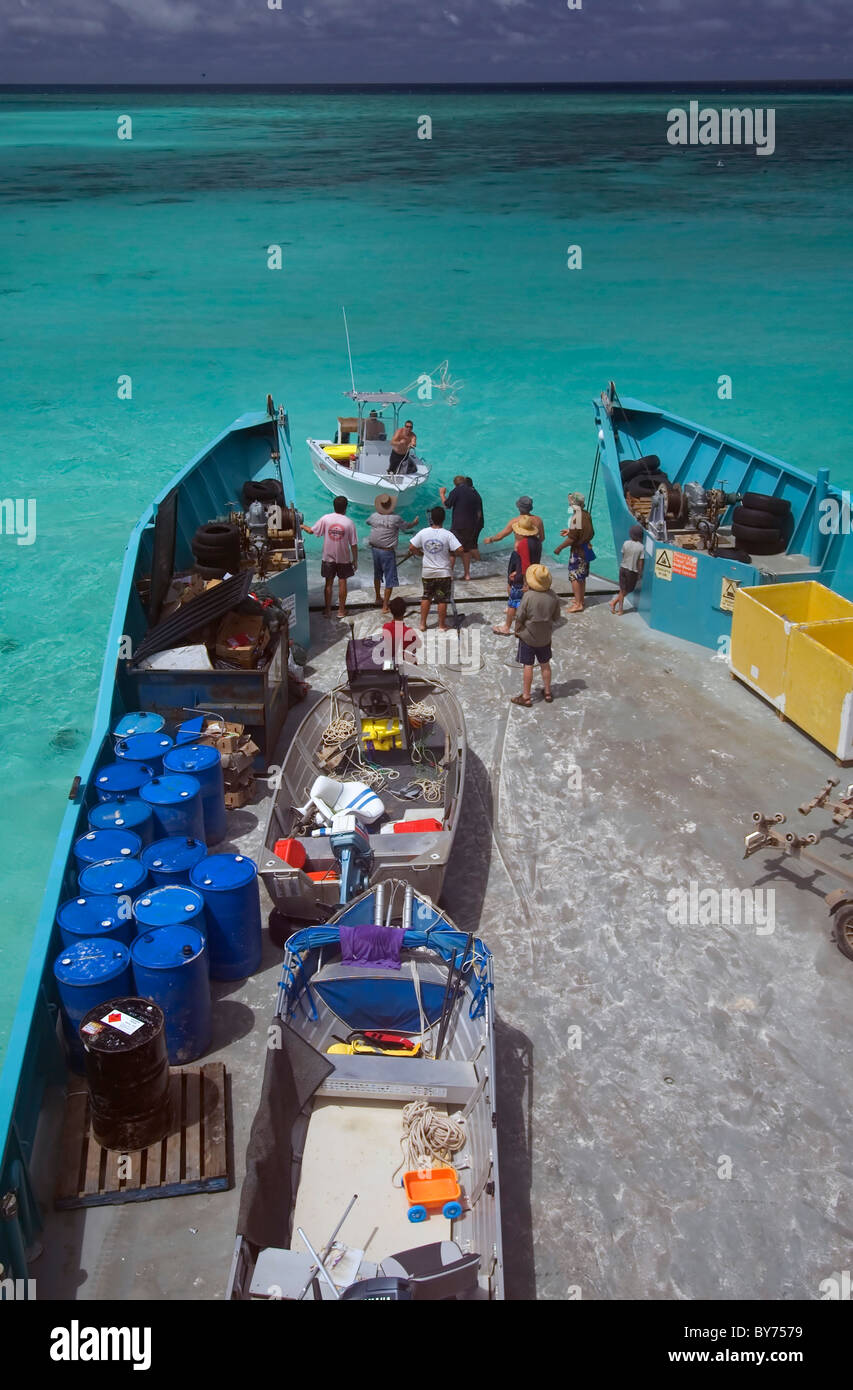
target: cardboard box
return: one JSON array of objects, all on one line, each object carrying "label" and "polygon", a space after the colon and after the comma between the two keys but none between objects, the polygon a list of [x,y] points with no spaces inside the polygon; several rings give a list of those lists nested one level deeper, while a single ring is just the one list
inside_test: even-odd
[{"label": "cardboard box", "polygon": [[268,640],[268,631],[260,616],[248,616],[231,613],[224,617],[217,632],[215,648],[217,657],[247,668],[254,668]]}]

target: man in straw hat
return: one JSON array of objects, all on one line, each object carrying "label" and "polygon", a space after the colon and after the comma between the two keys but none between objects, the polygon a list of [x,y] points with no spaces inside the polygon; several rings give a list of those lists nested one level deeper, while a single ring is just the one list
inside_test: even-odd
[{"label": "man in straw hat", "polygon": [[502,635],[511,635],[511,625],[522,597],[525,574],[531,565],[539,562],[541,555],[541,541],[538,535],[538,529],[532,516],[528,514],[517,517],[512,523],[514,538],[514,548],[509,557],[507,580],[507,591],[508,595],[506,616],[503,626],[493,626],[493,632]]},{"label": "man in straw hat", "polygon": [[[531,516],[537,527],[537,533],[540,541],[544,541],[545,532],[542,518],[533,513],[533,499],[528,495],[522,495],[517,499],[516,504],[519,514],[525,516]],[[512,532],[514,519],[511,519],[503,529],[494,535],[485,539],[484,544],[492,544],[505,538]]]},{"label": "man in straw hat", "polygon": [[592,519],[585,507],[585,498],[581,493],[573,492],[568,494],[570,513],[569,528],[560,532],[565,541],[554,550],[555,557],[568,546],[571,550],[568,571],[574,597],[573,602],[565,611],[570,615],[584,610],[586,580],[589,573],[590,563],[595,556],[591,546],[594,530]]},{"label": "man in straw hat", "polygon": [[534,663],[539,662],[542,677],[544,701],[550,703],[554,700],[551,691],[551,640],[553,625],[559,612],[559,601],[551,589],[551,573],[545,565],[533,564],[527,569],[525,577],[526,589],[519,605],[515,620],[515,629],[518,640],[517,660],[523,667],[523,691],[510,702],[516,705],[530,707]]},{"label": "man in straw hat", "polygon": [[389,494],[380,494],[375,499],[375,510],[368,519],[370,529],[368,540],[373,556],[373,574],[376,606],[380,605],[380,589],[384,583],[384,595],[382,599],[382,612],[387,614],[392,591],[399,583],[396,559],[396,549],[400,531],[408,532],[415,529],[418,523],[418,517],[408,527],[395,512],[396,498]]}]

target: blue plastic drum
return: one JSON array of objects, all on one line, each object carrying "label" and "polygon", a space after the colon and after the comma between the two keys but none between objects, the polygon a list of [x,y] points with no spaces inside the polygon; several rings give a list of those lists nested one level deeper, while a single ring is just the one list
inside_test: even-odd
[{"label": "blue plastic drum", "polygon": [[172,773],[159,777],[155,776],[140,789],[140,797],[152,809],[156,838],[181,837],[201,840],[205,837],[200,785],[194,777]]},{"label": "blue plastic drum", "polygon": [[165,727],[165,720],[163,716],[154,712],[146,711],[137,711],[126,714],[119,720],[112,732],[115,739],[125,739],[131,736],[142,733],[157,734]]},{"label": "blue plastic drum", "polygon": [[129,947],[135,936],[135,925],[132,913],[132,904],[129,896],[121,897],[117,895],[100,895],[96,896],[79,896],[62,903],[57,914],[57,920],[63,944],[70,945],[82,939],[108,936],[120,941]]},{"label": "blue plastic drum", "polygon": [[169,926],[191,924],[206,936],[206,920],[204,899],[198,891],[187,885],[166,884],[147,890],[138,896],[133,904],[133,915],[137,933]]},{"label": "blue plastic drum", "polygon": [[63,1026],[72,1064],[79,1071],[83,1070],[84,1056],[77,1030],[84,1017],[90,1010],[114,997],[133,993],[129,950],[121,941],[108,937],[97,939],[86,938],[64,948],[54,962],[54,973],[60,998]]},{"label": "blue plastic drum", "polygon": [[143,848],[141,838],[132,831],[116,828],[106,829],[90,830],[76,841],[73,850],[78,869],[78,874],[90,865],[100,863],[106,860],[138,858]]},{"label": "blue plastic drum", "polygon": [[209,1049],[212,1031],[211,1001],[207,955],[204,938],[195,927],[178,924],[144,932],[135,939],[131,952],[136,993],[157,1003],[164,1013],[166,1040],[169,1060],[174,1066],[188,1063]]},{"label": "blue plastic drum", "polygon": [[112,801],[99,803],[91,808],[88,817],[90,829],[129,829],[139,836],[144,847],[153,841],[153,818],[151,809],[137,797],[129,798],[122,795]]},{"label": "blue plastic drum", "polygon": [[138,795],[141,787],[155,775],[150,766],[126,760],[109,764],[99,769],[94,778],[94,786],[100,802],[109,802],[121,797],[133,797]]},{"label": "blue plastic drum", "polygon": [[211,979],[219,980],[243,979],[260,967],[262,951],[262,930],[257,868],[253,860],[242,855],[219,854],[207,857],[194,867],[190,874],[190,882],[204,897]]},{"label": "blue plastic drum", "polygon": [[163,768],[163,757],[173,748],[173,741],[167,734],[161,733],[139,733],[117,741],[114,746],[117,760],[126,760],[145,764],[151,767],[156,775],[161,775]]},{"label": "blue plastic drum", "polygon": [[198,744],[187,744],[173,749],[165,755],[163,762],[164,771],[170,773],[189,774],[196,778],[201,788],[205,841],[210,845],[217,843],[226,836],[226,817],[224,780],[220,753],[216,748]]},{"label": "blue plastic drum", "polygon": [[82,895],[88,896],[129,894],[135,897],[147,884],[147,871],[139,859],[132,858],[124,859],[112,858],[88,866],[79,874],[79,885]]},{"label": "blue plastic drum", "polygon": [[153,884],[189,884],[189,873],[193,866],[206,856],[207,850],[203,841],[190,837],[172,837],[154,841],[142,854],[142,861],[148,871]]}]

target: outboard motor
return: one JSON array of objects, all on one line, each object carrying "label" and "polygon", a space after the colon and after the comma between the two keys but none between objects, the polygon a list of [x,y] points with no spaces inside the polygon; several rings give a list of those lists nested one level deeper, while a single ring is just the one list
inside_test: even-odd
[{"label": "outboard motor", "polygon": [[373,856],[367,831],[357,821],[355,815],[337,814],[333,819],[331,830],[331,849],[340,867],[340,904],[344,904],[368,886],[373,862]]}]

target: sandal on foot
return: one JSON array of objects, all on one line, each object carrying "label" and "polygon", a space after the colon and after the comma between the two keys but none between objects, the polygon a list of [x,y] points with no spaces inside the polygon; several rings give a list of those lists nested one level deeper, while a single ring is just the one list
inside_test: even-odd
[{"label": "sandal on foot", "polygon": [[543,692],[543,697],[544,701],[549,703],[553,702],[553,698],[554,698],[552,693],[547,693]]},{"label": "sandal on foot", "polygon": [[510,703],[514,705],[525,707],[529,707],[533,704],[530,698],[525,698],[522,694],[515,697],[512,697]]},{"label": "sandal on foot", "polygon": [[494,634],[505,635],[511,635],[511,629],[499,626],[493,626],[492,630]]}]

